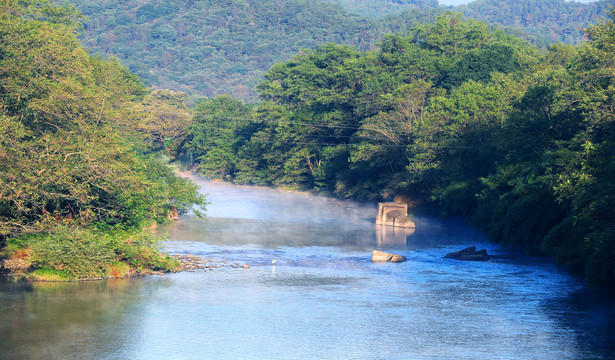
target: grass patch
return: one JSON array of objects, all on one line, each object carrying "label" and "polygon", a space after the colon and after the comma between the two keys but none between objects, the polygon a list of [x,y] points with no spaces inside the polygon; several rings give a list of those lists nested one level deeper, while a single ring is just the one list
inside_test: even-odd
[{"label": "grass patch", "polygon": [[27,278],[31,280],[40,281],[56,282],[63,281],[70,281],[71,279],[66,272],[53,269],[37,269],[27,274]]}]

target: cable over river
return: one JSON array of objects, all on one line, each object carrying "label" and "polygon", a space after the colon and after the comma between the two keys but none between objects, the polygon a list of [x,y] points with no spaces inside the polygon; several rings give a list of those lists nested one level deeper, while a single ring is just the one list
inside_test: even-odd
[{"label": "cable over river", "polygon": [[[460,221],[415,217],[416,231],[375,226],[376,207],[292,192],[211,182],[194,178],[208,196],[207,221],[186,217],[159,230],[170,235],[165,247],[171,253],[192,254],[217,261],[251,265],[249,269],[227,267],[149,277],[77,283],[0,283],[0,359],[615,359],[615,321],[613,310],[551,261],[523,257],[482,262],[460,261],[443,258],[447,253],[471,246],[496,254],[506,252],[487,241],[486,236]],[[372,263],[369,258],[373,249],[404,255],[408,261],[401,263]]]}]

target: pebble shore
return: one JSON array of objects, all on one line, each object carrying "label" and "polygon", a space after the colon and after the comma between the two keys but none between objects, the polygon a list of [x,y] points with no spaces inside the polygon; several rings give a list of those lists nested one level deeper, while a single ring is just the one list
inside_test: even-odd
[{"label": "pebble shore", "polygon": [[180,262],[183,268],[179,271],[195,271],[200,269],[204,269],[211,270],[222,268],[240,268],[247,269],[251,268],[249,264],[244,264],[223,260],[222,261],[202,258],[195,255],[185,254],[177,254],[171,256]]}]

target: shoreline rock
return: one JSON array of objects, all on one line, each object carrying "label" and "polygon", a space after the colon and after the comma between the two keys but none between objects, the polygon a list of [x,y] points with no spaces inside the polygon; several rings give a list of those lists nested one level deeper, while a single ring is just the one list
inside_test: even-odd
[{"label": "shoreline rock", "polygon": [[182,267],[179,271],[193,272],[200,269],[205,269],[210,270],[222,268],[238,268],[249,269],[251,265],[247,264],[241,264],[237,262],[232,263],[226,260],[222,260],[218,261],[211,259],[202,258],[195,255],[189,254],[176,254],[170,256],[179,261]]}]

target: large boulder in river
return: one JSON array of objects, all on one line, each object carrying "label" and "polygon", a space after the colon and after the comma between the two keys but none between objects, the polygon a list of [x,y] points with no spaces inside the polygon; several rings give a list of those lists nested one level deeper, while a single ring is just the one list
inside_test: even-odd
[{"label": "large boulder in river", "polygon": [[376,262],[402,262],[406,261],[406,257],[402,255],[388,253],[376,250],[375,249],[372,253],[371,261]]},{"label": "large boulder in river", "polygon": [[444,257],[458,260],[477,261],[486,261],[491,259],[492,257],[488,254],[486,250],[484,249],[477,251],[475,246],[473,246],[465,249],[449,253]]}]

